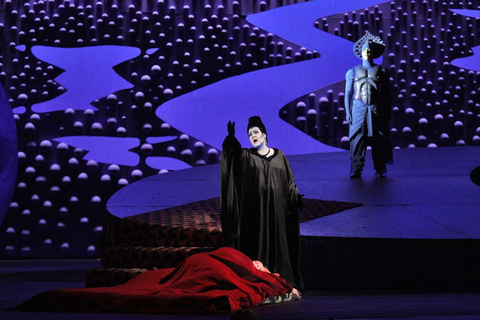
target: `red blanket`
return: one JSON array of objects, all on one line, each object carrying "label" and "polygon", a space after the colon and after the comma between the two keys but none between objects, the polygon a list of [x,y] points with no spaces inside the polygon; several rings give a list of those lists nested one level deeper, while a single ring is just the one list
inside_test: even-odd
[{"label": "red blanket", "polygon": [[136,277],[124,284],[115,287],[55,290],[43,292],[14,308],[13,310],[24,311],[86,312],[160,313],[195,313],[232,312],[244,308],[248,308],[260,303],[266,298],[280,295],[291,291],[292,287],[285,282],[281,277],[257,270],[249,258],[237,250],[230,248],[221,248],[213,252],[201,253],[191,256],[175,268],[161,269],[147,272]]}]

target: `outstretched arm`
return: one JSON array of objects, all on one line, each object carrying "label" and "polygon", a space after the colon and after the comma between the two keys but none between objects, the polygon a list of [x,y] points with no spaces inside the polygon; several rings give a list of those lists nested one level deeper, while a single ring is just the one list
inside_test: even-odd
[{"label": "outstretched arm", "polygon": [[353,91],[354,73],[353,69],[349,69],[346,74],[345,78],[346,82],[345,91],[345,99],[344,101],[346,114],[346,118],[347,122],[351,125],[353,122],[352,113]]},{"label": "outstretched arm", "polygon": [[240,156],[241,152],[241,146],[235,136],[235,122],[228,121],[227,128],[228,134],[224,141],[222,145],[223,151],[225,153],[229,156],[233,156],[235,158]]},{"label": "outstretched arm", "polygon": [[239,234],[239,225],[238,194],[237,185],[240,183],[241,159],[242,152],[241,145],[235,137],[235,123],[229,122],[227,128],[228,134],[222,145],[223,152],[220,161],[220,198],[222,234],[226,245],[236,248],[238,245],[237,241]]}]

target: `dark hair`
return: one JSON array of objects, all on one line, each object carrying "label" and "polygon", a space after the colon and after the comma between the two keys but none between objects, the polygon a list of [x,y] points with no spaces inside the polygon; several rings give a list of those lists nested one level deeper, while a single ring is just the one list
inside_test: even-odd
[{"label": "dark hair", "polygon": [[264,133],[266,136],[266,143],[268,146],[268,140],[266,128],[261,119],[259,116],[253,116],[249,118],[247,128],[247,134],[251,127],[258,127],[262,133]]},{"label": "dark hair", "polygon": [[230,320],[258,320],[258,318],[257,316],[252,310],[248,309],[241,309],[243,310],[239,310],[232,314]]},{"label": "dark hair", "polygon": [[248,134],[248,130],[253,127],[257,127],[265,134],[267,134],[266,128],[261,119],[259,116],[253,116],[249,118],[247,128],[247,132]]}]

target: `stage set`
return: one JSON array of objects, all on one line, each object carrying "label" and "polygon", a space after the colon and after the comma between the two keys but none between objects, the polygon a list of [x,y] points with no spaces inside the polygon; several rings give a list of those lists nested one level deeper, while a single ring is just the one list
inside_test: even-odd
[{"label": "stage set", "polygon": [[[134,279],[147,279],[148,271],[179,267],[196,254],[210,254],[225,246],[220,215],[221,157],[228,121],[236,122],[236,137],[245,149],[251,147],[247,134],[248,117],[259,115],[268,131],[268,145],[285,153],[306,207],[300,210],[300,270],[307,290],[300,301],[253,307],[259,319],[379,319],[468,320],[480,318],[480,51],[480,2],[425,0],[288,1],[72,0],[18,1],[0,0],[0,81],[2,86],[0,112],[0,309],[12,308],[45,290],[113,287]],[[351,178],[349,106],[345,104],[347,70],[363,62],[353,52],[353,45],[368,31],[379,38],[385,47],[383,55],[374,60],[388,72],[392,115],[386,122],[394,160],[385,177],[372,163],[372,151],[369,146],[362,176]],[[110,309],[114,313],[77,313],[35,312],[39,307],[17,311],[0,310],[1,319],[141,319],[155,316],[165,319],[230,319],[230,315],[166,311],[159,315],[136,314],[135,309]]]}]

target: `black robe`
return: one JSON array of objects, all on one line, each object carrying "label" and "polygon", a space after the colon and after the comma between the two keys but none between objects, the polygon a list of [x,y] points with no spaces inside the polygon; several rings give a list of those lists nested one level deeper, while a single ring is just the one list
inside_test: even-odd
[{"label": "black robe", "polygon": [[227,136],[223,144],[223,151],[220,164],[221,186],[221,217],[222,229],[226,244],[242,252],[253,260],[260,260],[272,273],[278,273],[292,286],[303,291],[304,287],[299,268],[300,234],[299,229],[299,220],[297,208],[300,198],[289,163],[282,151],[274,148],[274,155],[268,158],[258,154],[255,148],[249,149],[242,149],[240,144],[234,136]]}]

